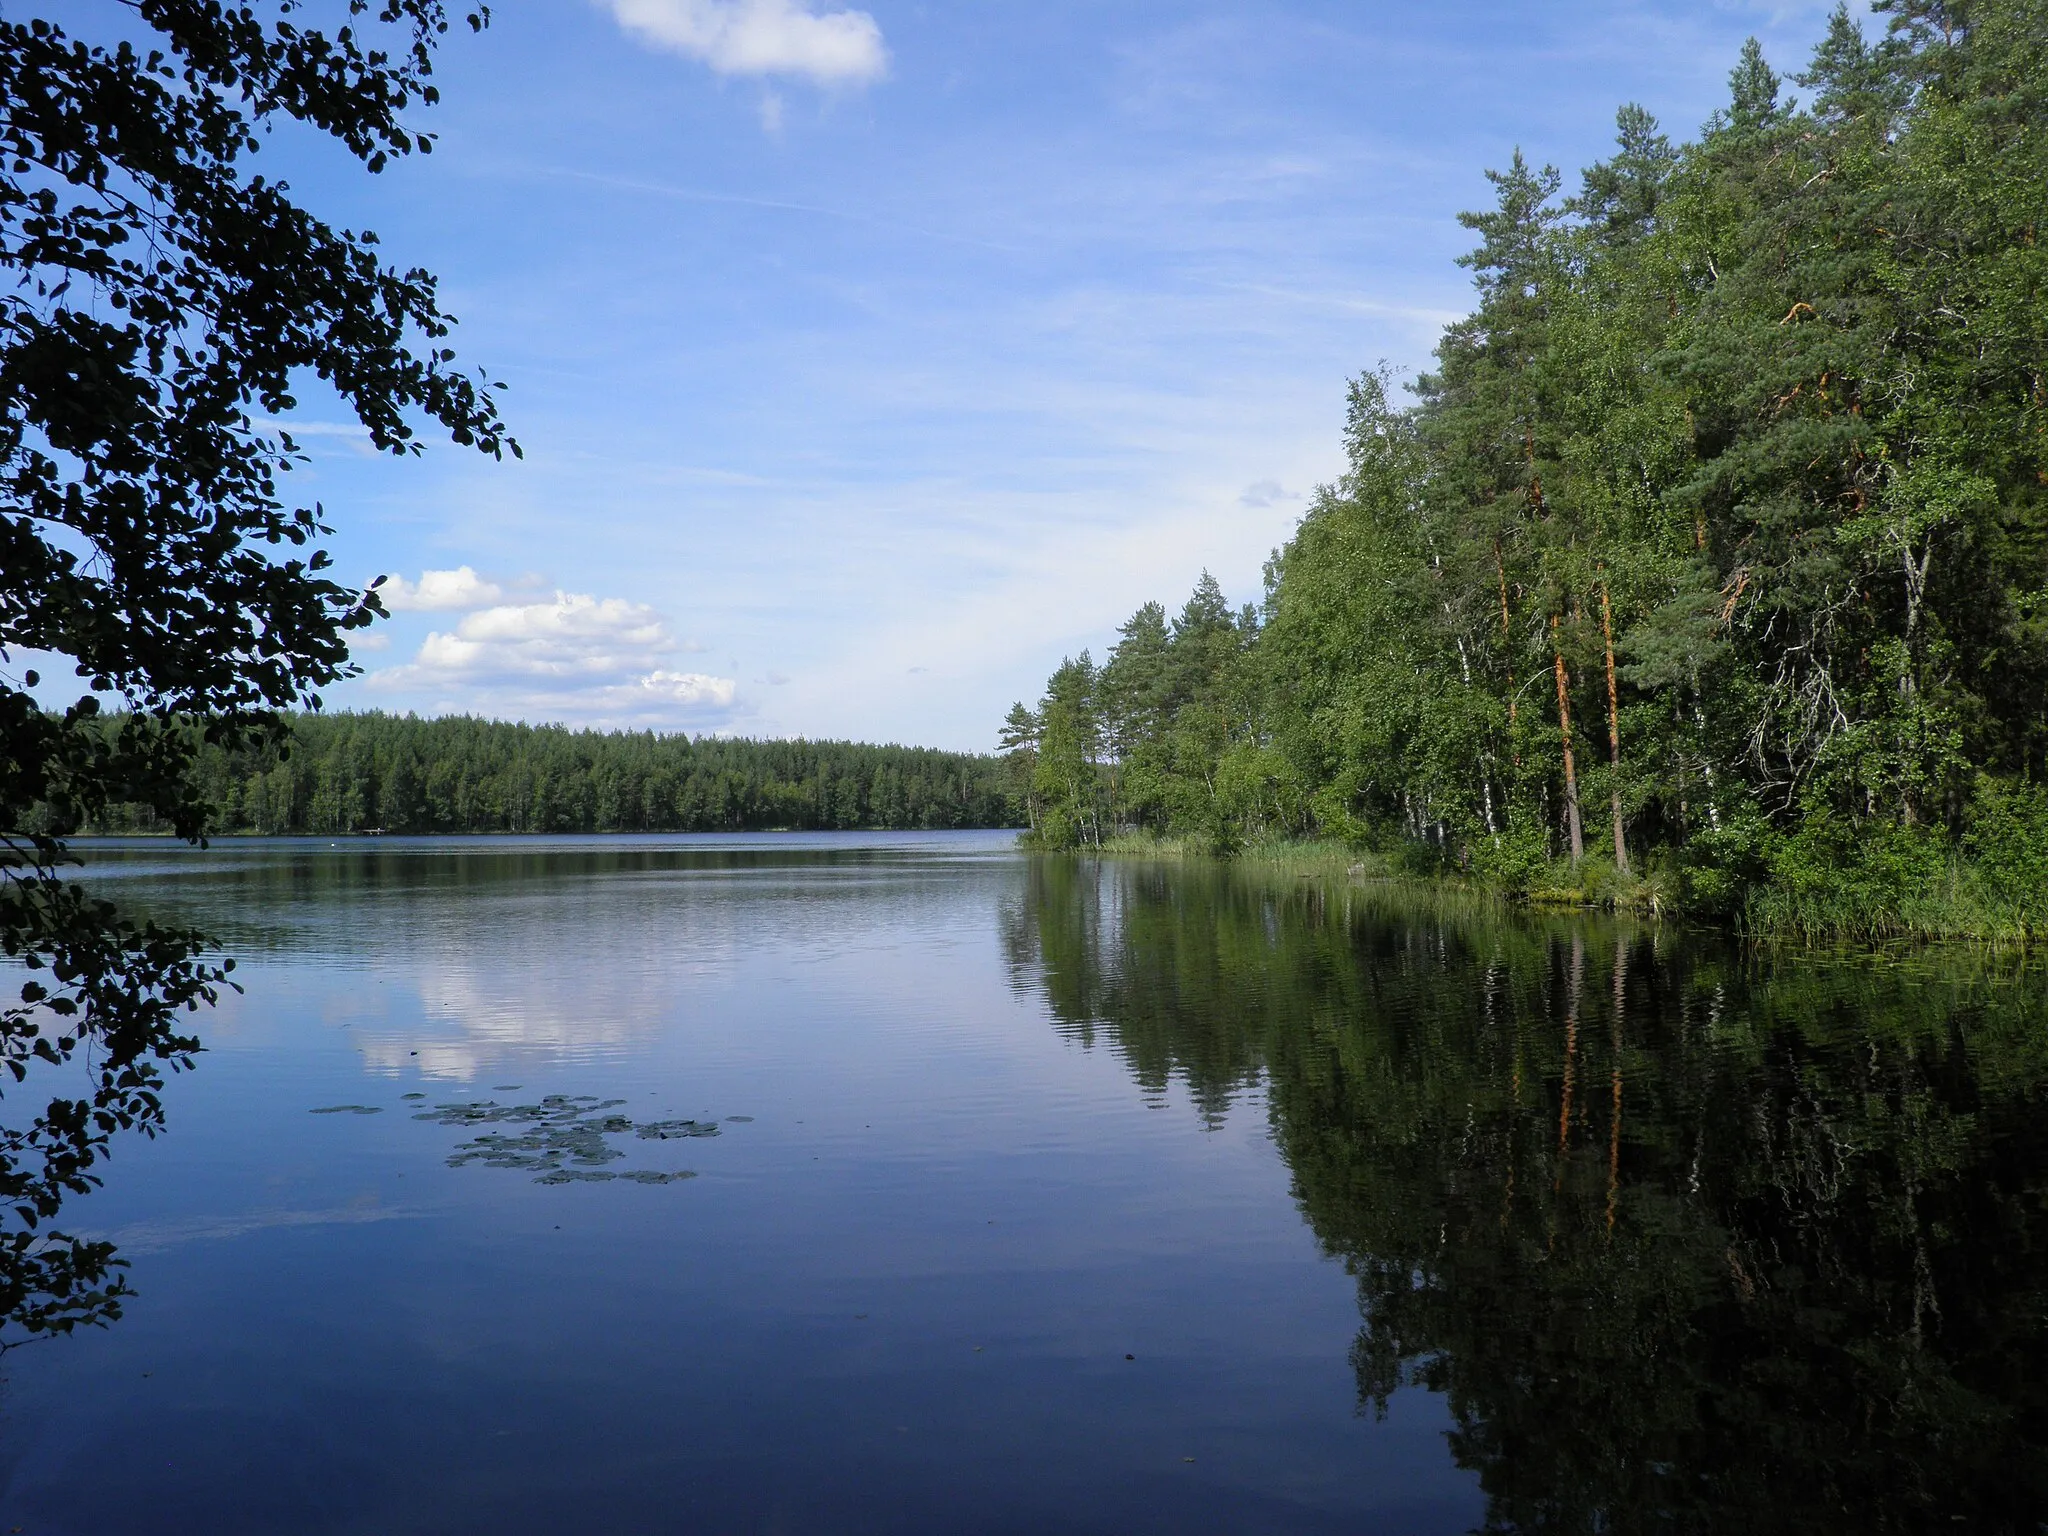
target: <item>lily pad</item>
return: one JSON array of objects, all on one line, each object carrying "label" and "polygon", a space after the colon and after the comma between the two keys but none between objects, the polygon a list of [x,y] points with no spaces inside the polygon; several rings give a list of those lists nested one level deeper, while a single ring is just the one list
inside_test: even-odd
[{"label": "lily pad", "polygon": [[635,1128],[635,1133],[640,1139],[659,1140],[717,1136],[720,1132],[718,1123],[684,1119],[678,1120],[642,1123]]},{"label": "lily pad", "polygon": [[319,1115],[340,1114],[373,1115],[382,1112],[380,1107],[349,1104],[311,1108],[310,1113]]},{"label": "lily pad", "polygon": [[547,1096],[535,1104],[501,1104],[494,1100],[441,1104],[414,1116],[418,1120],[463,1127],[498,1126],[459,1144],[447,1161],[452,1168],[476,1163],[531,1172],[539,1183],[603,1182],[621,1178],[640,1183],[666,1183],[696,1176],[692,1173],[649,1170],[614,1170],[605,1166],[626,1156],[605,1138],[633,1134],[649,1140],[718,1134],[716,1123],[683,1121],[637,1123],[616,1111],[626,1100],[601,1100],[589,1095],[556,1095]]}]

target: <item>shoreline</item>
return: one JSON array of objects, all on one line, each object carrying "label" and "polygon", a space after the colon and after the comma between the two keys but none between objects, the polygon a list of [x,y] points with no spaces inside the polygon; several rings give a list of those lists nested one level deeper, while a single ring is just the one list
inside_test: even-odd
[{"label": "shoreline", "polygon": [[1434,900],[1449,899],[1541,915],[1597,914],[1677,925],[1746,942],[1881,951],[1892,948],[1950,944],[2023,950],[2041,944],[2048,935],[2024,922],[2003,921],[1961,893],[1965,870],[1954,866],[1948,891],[1927,893],[1930,909],[1921,921],[1861,911],[1845,922],[1839,899],[1826,904],[1831,920],[1814,911],[1817,904],[1779,886],[1758,885],[1738,913],[1725,917],[1686,909],[1663,876],[1617,878],[1612,868],[1590,858],[1582,865],[1577,888],[1549,881],[1516,890],[1458,874],[1402,868],[1385,854],[1328,841],[1263,840],[1227,854],[1217,852],[1204,837],[1119,834],[1092,848],[1063,850],[1070,854],[1137,861],[1183,862],[1252,868],[1303,879],[1338,877],[1354,884],[1399,887]]},{"label": "shoreline", "polygon": [[[1851,907],[1851,893],[1824,887],[1816,894],[1760,883],[1732,915],[1691,910],[1676,896],[1670,871],[1623,877],[1594,857],[1584,861],[1572,886],[1563,867],[1547,868],[1543,880],[1520,889],[1449,871],[1403,867],[1399,857],[1330,840],[1263,839],[1223,853],[1205,836],[1122,833],[1093,846],[1049,850],[1032,844],[1030,828],[1012,826],[815,828],[781,826],[752,828],[581,831],[386,831],[266,833],[246,830],[208,834],[208,844],[277,841],[362,845],[417,840],[476,843],[539,839],[573,842],[682,838],[751,838],[968,834],[1010,835],[1023,853],[1238,868],[1302,880],[1338,880],[1355,887],[1388,887],[1438,903],[1548,916],[1599,915],[1665,923],[1745,942],[1873,951],[1944,944],[2029,950],[2048,937],[2038,926],[2002,918],[1968,895],[1968,866],[1952,863],[1945,886],[1921,891],[1922,910],[1916,916]],[[120,843],[182,843],[173,832],[140,830],[73,834],[63,841],[81,849]]]}]

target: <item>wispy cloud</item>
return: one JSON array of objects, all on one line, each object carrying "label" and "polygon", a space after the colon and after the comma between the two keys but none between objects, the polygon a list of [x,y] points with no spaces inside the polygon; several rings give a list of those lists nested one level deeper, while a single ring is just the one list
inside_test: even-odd
[{"label": "wispy cloud", "polygon": [[414,1208],[357,1205],[325,1210],[275,1210],[135,1223],[103,1235],[128,1255],[156,1253],[184,1243],[237,1237],[260,1231],[309,1226],[353,1225],[419,1217],[425,1213]]},{"label": "wispy cloud", "polygon": [[281,419],[258,415],[251,418],[251,424],[257,431],[290,441],[297,455],[304,460],[346,458],[359,459],[379,457],[369,429],[360,422],[351,420]]},{"label": "wispy cloud", "polygon": [[804,0],[605,0],[625,29],[659,46],[701,61],[720,74],[749,76],[796,75],[824,84],[864,84],[881,78],[887,71],[888,55],[878,23],[864,10],[813,11]]},{"label": "wispy cloud", "polygon": [[1350,293],[1304,291],[1257,283],[1218,283],[1219,288],[1316,307],[1334,309],[1354,314],[1407,322],[1433,332],[1464,319],[1464,312],[1447,308],[1403,303]]},{"label": "wispy cloud", "polygon": [[259,417],[252,419],[252,425],[263,431],[287,433],[296,439],[319,437],[358,439],[368,441],[371,435],[369,429],[359,422],[285,419]]},{"label": "wispy cloud", "polygon": [[1238,498],[1239,505],[1248,508],[1260,509],[1271,507],[1284,502],[1302,499],[1300,493],[1287,491],[1278,480],[1262,479],[1247,486]]},{"label": "wispy cloud", "polygon": [[[940,242],[1017,255],[1019,247],[880,216],[872,212],[787,199],[777,199],[664,183],[648,178],[621,177],[575,167],[538,166],[530,173],[688,203],[764,209],[839,221],[884,231],[894,231]],[[737,476],[728,471],[706,469],[700,472],[711,478],[751,483],[755,477]]]}]

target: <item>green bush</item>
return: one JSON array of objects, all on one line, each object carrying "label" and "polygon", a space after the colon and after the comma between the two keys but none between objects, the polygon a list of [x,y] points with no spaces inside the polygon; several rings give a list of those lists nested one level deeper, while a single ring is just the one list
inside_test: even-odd
[{"label": "green bush", "polygon": [[1472,874],[1485,884],[1509,892],[1525,891],[1541,883],[1550,860],[1545,831],[1525,818],[1506,833],[1475,839],[1471,846],[1470,865]]},{"label": "green bush", "polygon": [[1987,906],[2022,932],[2039,933],[2048,923],[2048,790],[2038,785],[2006,783],[1984,776],[1978,780],[1962,844],[1971,875]]},{"label": "green bush", "polygon": [[1830,810],[1813,806],[1798,831],[1768,845],[1766,882],[1751,890],[1744,910],[1746,925],[1758,931],[1791,931],[1807,937],[1885,938],[1908,934],[1932,935],[1973,930],[1959,882],[1955,849],[1941,829],[1876,821],[1851,821]]},{"label": "green bush", "polygon": [[1741,913],[1751,892],[1768,878],[1772,846],[1780,837],[1762,816],[1749,812],[1731,817],[1720,826],[1698,830],[1675,853],[1681,907],[1691,915],[1719,920],[1732,919]]}]

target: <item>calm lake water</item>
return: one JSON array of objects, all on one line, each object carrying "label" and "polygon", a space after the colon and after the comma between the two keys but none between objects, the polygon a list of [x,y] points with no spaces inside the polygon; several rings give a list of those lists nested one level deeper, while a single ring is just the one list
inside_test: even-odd
[{"label": "calm lake water", "polygon": [[275,842],[97,848],[93,875],[128,902],[211,926],[243,959],[246,991],[211,1016],[197,1071],[172,1080],[168,1137],[128,1140],[59,1225],[117,1241],[137,1294],[114,1325],[0,1357],[0,1528],[40,1536],[148,1533],[2041,1531],[2048,1499],[2048,997],[2038,977],[1998,956],[1763,958],[1669,928],[1518,918],[1340,880],[1020,856],[1004,834],[562,840]]}]

